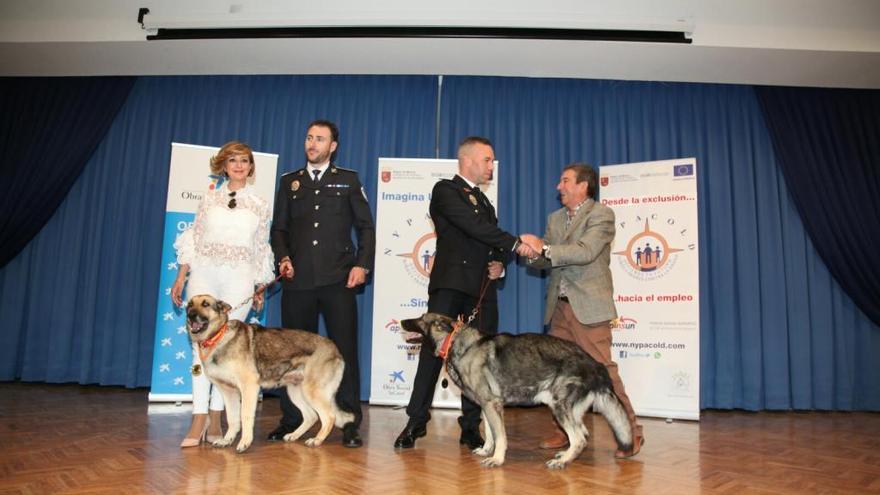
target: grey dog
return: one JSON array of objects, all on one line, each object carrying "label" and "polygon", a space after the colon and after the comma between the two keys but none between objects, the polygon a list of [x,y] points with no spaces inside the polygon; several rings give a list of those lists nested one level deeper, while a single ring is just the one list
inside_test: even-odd
[{"label": "grey dog", "polygon": [[423,345],[433,346],[435,355],[440,357],[445,343],[448,350],[446,357],[448,374],[466,396],[481,406],[486,425],[484,446],[473,451],[477,455],[488,457],[480,463],[487,467],[501,466],[505,460],[507,440],[503,419],[504,405],[523,405],[546,404],[551,410],[556,420],[568,436],[570,446],[545,464],[550,468],[563,468],[580,455],[586,444],[589,433],[582,420],[585,413],[591,406],[608,421],[620,450],[628,451],[632,443],[632,432],[626,413],[612,389],[612,384],[606,368],[572,343],[552,336],[531,333],[516,335],[507,334],[485,335],[467,324],[455,329],[453,319],[439,314],[427,313],[420,318],[401,321],[409,342],[423,341]]}]

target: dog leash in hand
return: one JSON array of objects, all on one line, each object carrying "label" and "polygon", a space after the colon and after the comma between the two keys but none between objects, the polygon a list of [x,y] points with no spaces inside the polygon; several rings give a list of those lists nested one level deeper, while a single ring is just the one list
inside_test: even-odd
[{"label": "dog leash in hand", "polygon": [[[482,284],[480,295],[474,309],[469,316],[466,322],[462,320],[461,315],[453,324],[453,331],[445,338],[438,355],[444,362],[444,366],[448,375],[448,354],[453,342],[459,331],[466,326],[471,324],[480,311],[482,302],[491,280],[489,279],[488,273]],[[449,385],[445,377],[440,385],[445,389]]]},{"label": "dog leash in hand", "polygon": [[254,291],[252,295],[248,297],[236,306],[232,308],[229,312],[233,312],[242,307],[249,302],[255,297],[259,294],[264,292],[271,286],[276,283],[281,279],[283,275],[279,274],[274,280],[266,284],[260,286]]},{"label": "dog leash in hand", "polygon": [[471,324],[478,314],[481,308],[481,305],[487,290],[491,282],[488,275],[488,270],[486,276],[483,282],[481,288],[479,297],[477,303],[468,318],[464,323],[468,325]]}]

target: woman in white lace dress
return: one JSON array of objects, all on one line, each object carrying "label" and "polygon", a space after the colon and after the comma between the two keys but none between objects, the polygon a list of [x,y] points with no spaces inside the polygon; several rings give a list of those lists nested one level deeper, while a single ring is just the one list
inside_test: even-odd
[{"label": "woman in white lace dress", "polygon": [[[183,232],[175,242],[179,271],[171,292],[172,301],[179,306],[184,304],[182,297],[185,284],[187,299],[200,294],[210,294],[236,307],[253,293],[256,286],[270,282],[274,279],[272,250],[269,244],[269,225],[271,217],[267,202],[256,194],[249,182],[255,171],[253,153],[248,145],[234,141],[225,144],[211,160],[210,166],[212,173],[228,179],[207,192],[200,205],[192,227]],[[223,400],[218,387],[214,387],[204,373],[197,349],[193,348],[192,375],[193,417],[190,430],[182,442],[181,447],[198,446],[203,439],[212,441],[221,437],[220,417],[224,408]],[[252,306],[245,305],[230,312],[230,319],[244,320]],[[263,299],[262,294],[254,298],[254,307],[262,308]]]}]

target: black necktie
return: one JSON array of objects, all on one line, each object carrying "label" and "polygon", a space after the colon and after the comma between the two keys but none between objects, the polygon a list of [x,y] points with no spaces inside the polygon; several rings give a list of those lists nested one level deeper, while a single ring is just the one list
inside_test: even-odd
[{"label": "black necktie", "polygon": [[314,181],[317,183],[319,180],[319,176],[321,172],[319,169],[314,169],[312,172],[314,177]]},{"label": "black necktie", "polygon": [[490,205],[488,199],[483,193],[479,186],[475,186],[474,189],[476,193],[477,197],[479,201],[485,208],[489,209]]}]

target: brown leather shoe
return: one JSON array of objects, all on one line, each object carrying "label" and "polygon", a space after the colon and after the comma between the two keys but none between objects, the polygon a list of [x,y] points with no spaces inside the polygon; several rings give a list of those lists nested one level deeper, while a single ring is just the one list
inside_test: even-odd
[{"label": "brown leather shoe", "polygon": [[562,430],[557,429],[551,437],[546,439],[539,444],[540,449],[559,449],[567,447],[569,443],[567,436]]},{"label": "brown leather shoe", "polygon": [[645,441],[643,436],[639,435],[634,437],[632,447],[627,451],[617,450],[615,453],[615,458],[620,459],[629,458],[634,456],[638,454]]}]

